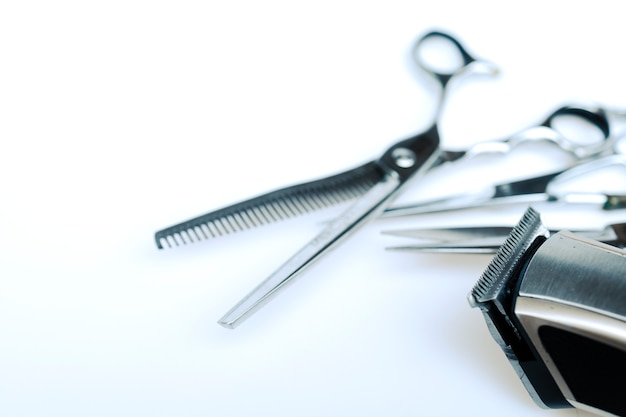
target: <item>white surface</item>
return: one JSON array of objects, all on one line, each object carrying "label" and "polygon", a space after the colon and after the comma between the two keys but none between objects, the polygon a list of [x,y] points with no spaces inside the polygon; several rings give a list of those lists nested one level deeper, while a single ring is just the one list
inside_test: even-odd
[{"label": "white surface", "polygon": [[371,223],[234,332],[217,326],[216,319],[320,229],[322,213],[175,250],[157,251],[151,237],[156,230],[255,194],[339,171],[373,158],[393,142],[421,130],[428,123],[436,89],[413,68],[407,54],[415,38],[428,29],[441,28],[456,34],[476,54],[499,64],[503,73],[497,80],[467,82],[453,93],[441,128],[445,144],[459,147],[477,140],[503,137],[536,122],[556,106],[572,98],[626,107],[626,62],[623,55],[623,6],[618,2],[527,2],[516,6],[501,2],[335,1],[309,2],[160,2],[138,1],[78,2],[4,2],[0,7],[0,191],[0,416],[344,416],[575,415],[574,411],[547,411],[535,407],[487,330],[479,311],[470,309],[464,297],[489,261],[489,257],[415,255],[382,251],[399,240],[379,235],[382,229],[442,223],[443,217]]}]

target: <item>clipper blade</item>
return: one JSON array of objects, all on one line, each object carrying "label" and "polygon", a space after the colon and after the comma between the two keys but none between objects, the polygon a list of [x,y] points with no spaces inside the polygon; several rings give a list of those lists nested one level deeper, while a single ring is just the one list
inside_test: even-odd
[{"label": "clipper blade", "polygon": [[474,307],[500,298],[508,282],[515,274],[522,262],[528,249],[533,245],[537,238],[549,238],[549,231],[541,221],[540,214],[530,206],[498,251],[495,256],[472,289],[468,297],[470,304]]},{"label": "clipper blade", "polygon": [[558,408],[570,406],[565,400],[549,371],[536,353],[525,332],[516,318],[515,307],[518,295],[518,285],[524,274],[524,268],[548,238],[551,232],[542,224],[539,213],[532,208],[528,208],[523,216],[470,292],[468,298],[472,306],[480,308],[492,337],[498,343],[530,395],[541,407]]}]

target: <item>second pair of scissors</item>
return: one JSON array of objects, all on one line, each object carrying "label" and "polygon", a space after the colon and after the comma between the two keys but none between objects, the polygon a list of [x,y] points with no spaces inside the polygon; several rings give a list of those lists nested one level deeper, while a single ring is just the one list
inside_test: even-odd
[{"label": "second pair of scissors", "polygon": [[[525,179],[501,184],[487,184],[482,188],[470,192],[448,196],[440,199],[388,208],[381,216],[389,218],[438,213],[459,210],[518,204],[529,204],[547,202],[600,204],[605,211],[626,207],[626,189],[620,190],[620,194],[603,190],[601,185],[595,185],[593,189],[571,191],[572,186],[576,181],[610,168],[619,168],[626,170],[626,156],[623,152],[623,146],[624,138],[607,137],[607,146],[611,140],[612,146],[608,146],[600,153],[583,157],[572,167]],[[568,110],[581,110],[581,108],[568,107]],[[626,171],[623,177],[626,182]]]}]

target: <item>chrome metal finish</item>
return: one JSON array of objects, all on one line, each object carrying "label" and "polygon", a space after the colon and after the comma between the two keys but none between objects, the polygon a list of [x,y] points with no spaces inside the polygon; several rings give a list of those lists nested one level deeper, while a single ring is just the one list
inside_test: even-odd
[{"label": "chrome metal finish", "polygon": [[[626,155],[616,154],[590,160],[584,159],[569,169],[509,183],[487,186],[472,193],[466,193],[454,195],[431,201],[392,207],[383,213],[381,217],[398,217],[469,209],[482,207],[544,203],[561,203],[594,205],[606,210],[626,207],[626,194],[617,195],[605,192],[601,190],[560,191],[559,187],[610,167],[617,167],[626,168]],[[617,147],[613,147],[611,152],[622,151]]]},{"label": "chrome metal finish", "polygon": [[386,202],[394,196],[400,185],[400,179],[394,175],[388,175],[353,205],[341,216],[328,224],[322,232],[301,249],[222,317],[218,322],[222,326],[233,329],[264,305],[281,289],[289,283],[296,275],[301,273],[310,266],[320,257],[336,246],[341,240],[347,237],[352,233],[368,219],[379,214]]},{"label": "chrome metal finish", "polygon": [[374,162],[375,169],[383,175],[367,192],[335,220],[328,224],[323,231],[294,255],[274,273],[267,278],[220,319],[218,323],[227,328],[234,328],[264,305],[289,283],[325,254],[373,217],[380,215],[411,180],[418,178],[443,160],[438,129],[438,125],[448,92],[450,82],[463,75],[493,69],[492,64],[476,65],[480,61],[469,55],[456,39],[447,34],[439,32],[430,32],[418,40],[413,53],[418,50],[424,41],[431,38],[441,38],[449,42],[461,54],[463,64],[451,72],[441,72],[426,70],[427,66],[415,56],[419,65],[438,81],[440,88],[440,96],[436,103],[436,111],[431,125],[423,132],[413,137],[396,143],[386,150],[380,158]]},{"label": "chrome metal finish", "polygon": [[[500,226],[479,226],[475,227],[466,227],[435,229],[410,229],[382,232],[387,235],[429,240],[425,242],[412,243],[408,245],[388,247],[387,250],[464,254],[495,254],[513,228]],[[626,223],[618,223],[609,225],[601,229],[577,230],[570,230],[577,235],[623,249],[626,245]],[[555,234],[558,231],[550,231]]]},{"label": "chrome metal finish", "polygon": [[[519,296],[555,300],[574,305],[578,305],[626,318],[626,251],[563,231],[555,235],[543,244],[530,261],[519,289]],[[625,295],[617,298],[615,293]]]},{"label": "chrome metal finish", "polygon": [[381,179],[383,174],[373,161],[332,176],[299,184],[269,192],[197,217],[159,231],[155,235],[155,241],[159,249],[176,247],[243,231],[352,201],[362,195]]},{"label": "chrome metal finish", "polygon": [[499,244],[502,244],[506,238],[513,230],[513,226],[478,226],[474,227],[460,227],[438,228],[419,228],[395,230],[389,230],[381,232],[386,235],[441,242],[455,242],[472,241],[476,239],[483,239],[494,238],[498,239]]}]

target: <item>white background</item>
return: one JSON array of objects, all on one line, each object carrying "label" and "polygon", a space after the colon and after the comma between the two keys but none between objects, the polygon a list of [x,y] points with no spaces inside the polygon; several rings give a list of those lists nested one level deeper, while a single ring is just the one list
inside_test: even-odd
[{"label": "white background", "polygon": [[[610,106],[626,107],[623,5],[616,1],[526,1],[519,4],[491,1],[413,1],[220,2],[210,1],[2,2],[0,13],[0,415],[9,417],[102,416],[467,416],[571,416],[576,412],[543,410],[535,406],[486,329],[480,312],[469,307],[465,297],[491,257],[422,255],[384,251],[385,246],[406,242],[379,234],[385,229],[485,221],[476,213],[371,222],[240,327],[230,331],[215,324],[219,317],[320,229],[322,222],[336,214],[324,212],[173,250],[157,251],[152,238],[157,230],[242,199],[297,182],[328,175],[373,159],[393,142],[420,131],[430,122],[437,89],[413,65],[408,55],[415,38],[431,28],[445,29],[458,36],[471,51],[498,64],[502,71],[497,80],[469,80],[452,93],[441,127],[443,145],[460,148],[477,141],[504,137],[537,122],[556,106],[573,99],[593,100]],[[448,187],[465,187],[468,176],[441,177]],[[445,189],[434,180],[413,187],[410,192]],[[514,224],[523,207],[500,219]],[[497,176],[510,174],[508,167],[500,167]]]}]

